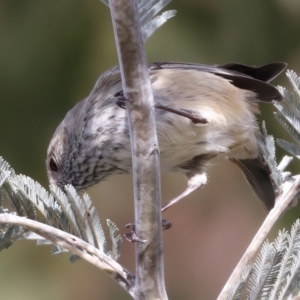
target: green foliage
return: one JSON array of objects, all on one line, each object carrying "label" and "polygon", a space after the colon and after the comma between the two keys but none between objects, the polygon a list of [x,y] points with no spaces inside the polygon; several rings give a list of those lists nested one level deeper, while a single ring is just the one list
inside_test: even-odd
[{"label": "green foliage", "polygon": [[265,300],[281,300],[296,296],[300,293],[299,278],[300,274],[299,270],[300,264],[300,220],[297,220],[293,225],[290,233],[284,230],[280,231],[274,242],[270,243],[267,240],[263,245],[258,256],[253,264],[246,267],[241,278],[232,289],[230,294],[226,300],[241,299],[246,295],[248,300],[254,300],[258,299]]},{"label": "green foliage", "polygon": [[115,260],[117,260],[120,256],[121,255],[120,251],[122,239],[120,235],[117,234],[118,230],[119,231],[117,227],[111,220],[107,220],[107,225],[109,229],[109,232],[112,243],[112,249],[110,252],[110,256]]},{"label": "green foliage", "polygon": [[277,102],[274,104],[278,111],[275,113],[275,117],[279,122],[288,132],[294,139],[298,145],[293,144],[281,139],[277,140],[278,145],[297,158],[300,159],[300,79],[295,72],[291,71],[287,71],[287,76],[294,90],[294,93],[289,91],[283,87],[279,87],[280,92],[282,93],[286,100],[285,102],[281,103]]},{"label": "green foliage", "polygon": [[[0,157],[0,205],[0,212],[14,214],[35,220],[62,230],[78,237],[104,253],[115,259],[120,255],[120,247],[121,239],[120,235],[116,235],[117,227],[111,222],[108,223],[113,246],[111,251],[108,251],[105,236],[101,225],[99,216],[91,202],[90,198],[86,193],[81,198],[72,186],[65,186],[66,194],[56,186],[50,186],[50,192],[46,191],[39,183],[28,177],[23,175],[17,175],[7,162]],[[39,245],[49,244],[49,242],[40,236],[34,234],[19,226],[10,226],[8,223],[0,226],[0,250],[10,247],[15,241],[23,239],[37,240]],[[54,246],[52,250],[52,254],[58,254],[67,251],[59,246]],[[11,211],[4,207],[5,199],[13,209]],[[75,261],[77,257],[71,256],[70,260]]]}]

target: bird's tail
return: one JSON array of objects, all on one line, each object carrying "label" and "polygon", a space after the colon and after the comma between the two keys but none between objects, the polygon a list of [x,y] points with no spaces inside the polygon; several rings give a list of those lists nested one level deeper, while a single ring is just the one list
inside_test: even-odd
[{"label": "bird's tail", "polygon": [[253,159],[246,159],[240,160],[234,159],[230,159],[231,161],[241,168],[248,182],[258,197],[262,202],[265,208],[269,211],[274,207],[276,195],[274,185],[271,177],[271,173],[268,167],[264,161],[262,157],[260,157]]}]

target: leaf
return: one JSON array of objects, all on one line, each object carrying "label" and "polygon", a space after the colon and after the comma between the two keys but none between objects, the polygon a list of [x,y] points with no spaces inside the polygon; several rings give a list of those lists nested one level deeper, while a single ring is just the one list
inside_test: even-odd
[{"label": "leaf", "polygon": [[238,300],[240,299],[245,288],[248,280],[250,276],[252,271],[252,268],[249,264],[243,271],[240,279],[239,280],[232,288],[226,299],[227,300]]},{"label": "leaf", "polygon": [[116,235],[119,230],[115,224],[112,221],[108,220],[107,219],[107,223],[109,230],[110,236],[112,243],[112,249],[110,253],[110,256],[115,260],[117,260],[120,256],[120,251],[122,239],[120,235],[121,234]]}]

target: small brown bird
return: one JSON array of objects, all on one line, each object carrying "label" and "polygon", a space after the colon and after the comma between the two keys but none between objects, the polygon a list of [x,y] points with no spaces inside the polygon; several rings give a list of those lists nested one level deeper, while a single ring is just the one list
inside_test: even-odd
[{"label": "small brown bird", "polygon": [[[275,194],[268,171],[258,150],[257,137],[260,135],[255,115],[259,113],[258,102],[270,102],[274,100],[282,101],[282,95],[269,82],[281,73],[286,67],[286,63],[273,63],[258,68],[234,63],[218,66],[210,66],[188,63],[165,62],[149,64],[149,72],[154,95],[156,120],[162,171],[175,171],[184,174],[188,179],[188,188],[163,208],[163,210],[207,183],[206,167],[211,159],[220,155],[232,161],[240,167],[256,193],[268,210],[274,206]],[[67,184],[71,184],[78,190],[94,185],[110,175],[132,172],[132,165],[130,139],[126,112],[122,105],[122,86],[119,68],[115,67],[105,73],[100,77],[90,95],[71,109],[56,130],[49,145],[46,163],[47,172],[50,183],[63,188]]]}]

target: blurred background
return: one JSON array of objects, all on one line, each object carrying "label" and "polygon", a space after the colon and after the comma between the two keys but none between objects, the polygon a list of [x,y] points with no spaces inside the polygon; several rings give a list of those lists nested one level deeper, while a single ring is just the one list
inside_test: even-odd
[{"label": "blurred background", "polygon": [[[0,0],[0,153],[18,173],[23,173],[48,186],[45,170],[45,160],[48,143],[56,127],[66,113],[74,104],[88,95],[99,75],[117,63],[117,58],[109,11],[99,0]],[[167,289],[170,299],[215,299],[266,215],[238,168],[221,160],[214,162],[209,172],[209,183],[205,188],[195,193],[163,215],[172,222],[174,228],[164,233],[165,273]],[[156,32],[146,45],[149,61],[186,61],[207,64],[220,64],[231,62],[259,65],[275,61],[284,61],[300,75],[300,2],[296,0],[184,0],[174,0],[167,8],[177,10],[177,16]],[[50,257],[50,247],[35,247],[34,242],[23,242],[17,243],[0,254],[0,289],[2,299],[76,300],[83,299],[131,299],[128,295],[104,273],[83,261],[70,265],[67,255]],[[113,220],[124,234],[124,224],[133,220],[133,201],[131,176],[119,175],[89,190],[104,224],[107,218]],[[186,188],[186,179],[177,174],[162,174],[162,196],[165,203]],[[277,137],[288,138],[286,132],[274,121],[273,114],[274,108],[270,105],[263,105],[261,119],[266,120],[268,131]],[[134,272],[134,245],[123,241],[121,263]],[[298,207],[290,210],[276,227],[269,238],[273,238],[279,228],[289,228],[300,212]],[[283,74],[275,83],[291,88]],[[299,173],[299,165],[293,163],[290,169]],[[278,148],[278,158],[285,154]]]}]

